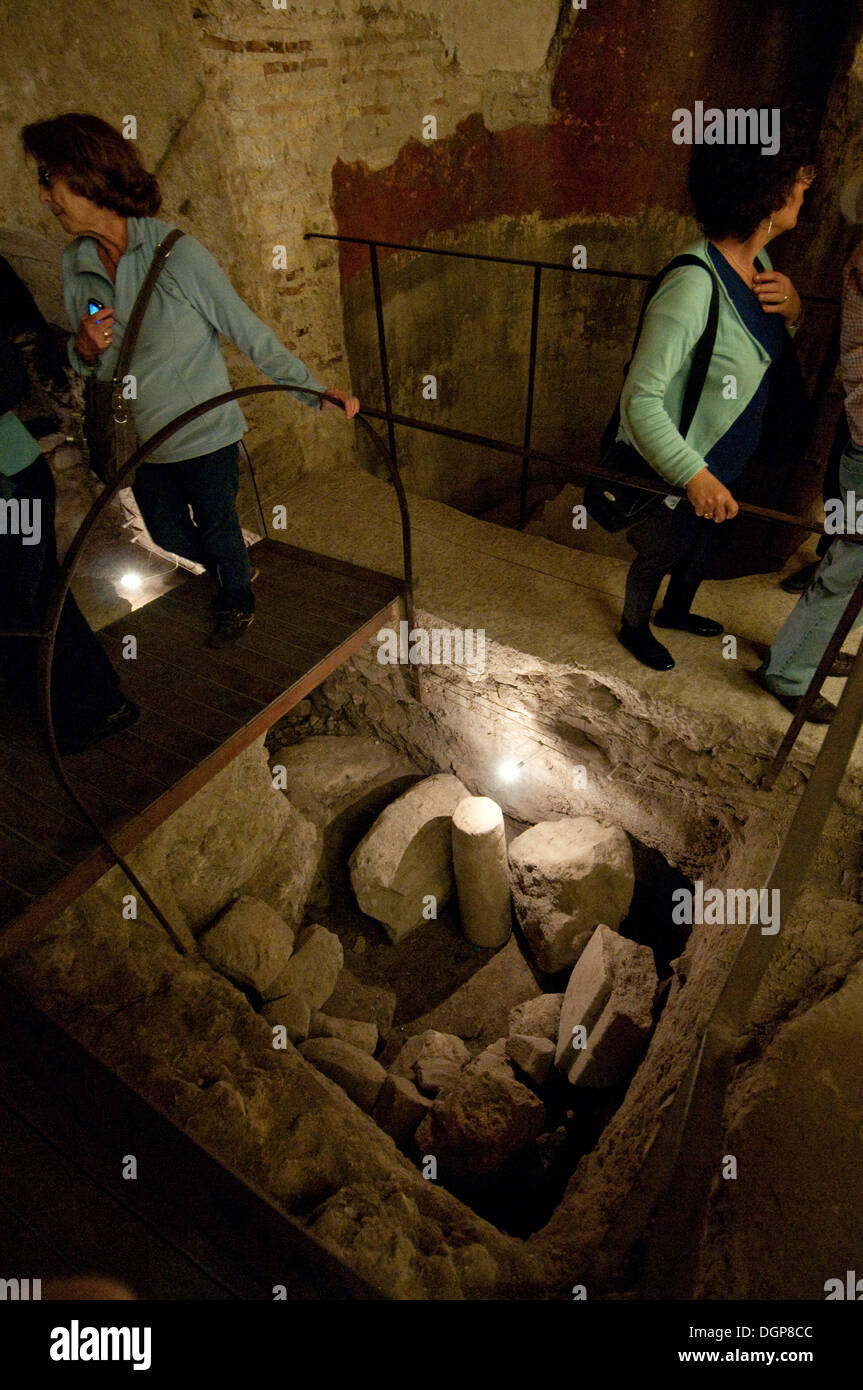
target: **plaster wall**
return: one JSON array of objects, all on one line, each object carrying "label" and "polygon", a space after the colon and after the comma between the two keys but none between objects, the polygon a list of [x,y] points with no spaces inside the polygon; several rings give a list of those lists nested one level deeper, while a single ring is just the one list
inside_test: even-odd
[{"label": "plaster wall", "polygon": [[[670,143],[671,110],[700,96],[723,105],[800,97],[823,105],[839,49],[846,44],[828,120],[833,168],[860,85],[849,32],[855,7],[841,4],[826,14],[795,5],[621,0],[614,6],[443,0],[361,4],[354,0],[274,5],[268,0],[104,0],[60,0],[50,8],[24,0],[0,19],[0,228],[61,243],[51,216],[40,207],[16,138],[23,122],[68,109],[92,109],[114,122],[136,115],[140,152],[161,178],[165,216],[199,237],[216,255],[248,302],[328,384],[353,387],[367,403],[383,405],[366,248],[302,239],[310,231],[403,240],[569,263],[573,244],[585,244],[589,266],[651,271],[690,236],[683,187],[687,151]],[[522,435],[531,285],[530,271],[382,254],[395,407],[409,414],[518,441]],[[549,271],[544,278],[533,440],[568,457],[590,456],[615,394],[637,310],[638,287]],[[281,501],[301,475],[355,458],[355,433],[334,415],[323,419],[282,397],[265,397],[244,407],[254,431],[249,441],[267,507]],[[415,490],[478,511],[512,498],[518,465],[499,456],[402,432],[400,443],[407,481]],[[807,265],[810,287],[836,283],[836,264],[813,254]],[[30,264],[42,301],[57,301],[55,271]],[[238,386],[261,380],[247,359],[229,349],[232,377]],[[422,399],[422,376],[438,376],[437,400]],[[817,359],[826,325],[815,316],[812,356]],[[433,115],[437,138],[423,139],[423,122]],[[276,246],[285,247],[286,268],[273,268]]]}]

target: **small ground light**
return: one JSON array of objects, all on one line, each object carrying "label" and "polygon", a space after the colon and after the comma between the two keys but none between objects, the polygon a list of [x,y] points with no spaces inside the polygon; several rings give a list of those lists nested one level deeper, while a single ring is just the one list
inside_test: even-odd
[{"label": "small ground light", "polygon": [[119,582],[121,587],[129,591],[134,592],[138,591],[141,587],[143,582],[140,575],[134,572],[127,572],[122,575]]},{"label": "small ground light", "polygon": [[506,759],[501,762],[498,767],[498,775],[501,780],[507,782],[512,782],[518,779],[521,770],[524,765],[524,761],[517,761],[510,759]]}]

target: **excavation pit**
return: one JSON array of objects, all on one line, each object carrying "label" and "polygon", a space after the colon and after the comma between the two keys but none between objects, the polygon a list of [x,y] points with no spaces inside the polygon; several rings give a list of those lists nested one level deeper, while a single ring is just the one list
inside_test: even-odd
[{"label": "excavation pit", "polygon": [[[296,932],[315,923],[339,937],[343,977],[318,1013],[385,1020],[383,991],[396,998],[374,1061],[389,1069],[399,1043],[429,1029],[461,1037],[473,1060],[507,1034],[508,1008],[532,995],[562,992],[566,979],[542,976],[518,932],[497,952],[474,951],[458,929],[454,904],[443,907],[436,922],[395,942],[351,900],[345,867],[351,852],[387,803],[417,779],[454,773],[470,793],[494,798],[506,815],[509,839],[538,823],[583,816],[624,830],[633,853],[636,898],[621,932],[654,949],[659,976],[656,1029],[640,1059],[621,1084],[565,1104],[566,1089],[548,1095],[546,1132],[545,1187],[530,1172],[508,1186],[492,1174],[423,1176],[422,1154],[403,1152],[379,1125],[292,1043],[277,1051],[259,1000],[201,961],[181,958],[145,912],[128,922],[118,907],[128,887],[115,869],[14,962],[13,982],[194,1138],[267,1193],[352,1270],[391,1298],[566,1298],[577,1281],[595,1298],[632,1290],[628,1262],[601,1271],[599,1259],[685,1072],[740,940],[740,926],[694,925],[688,938],[668,920],[667,901],[674,888],[703,882],[720,888],[762,886],[818,746],[811,734],[802,740],[772,795],[757,787],[777,739],[759,694],[746,707],[732,671],[703,669],[703,686],[636,684],[599,633],[621,563],[582,556],[459,518],[436,504],[417,502],[418,564],[454,621],[475,627],[493,589],[520,594],[520,606],[491,606],[484,672],[442,666],[420,670],[421,704],[409,669],[379,662],[374,642],[331,675],[307,705],[239,756],[132,854],[133,864],[198,938],[238,894],[263,901]],[[699,1276],[699,1297],[819,1297],[832,1269],[852,1268],[859,1233],[854,1085],[860,1030],[852,1027],[860,985],[859,766],[855,759],[837,798],[805,890],[782,933],[741,1044],[726,1115],[726,1149],[751,1163],[748,1184],[717,1188]],[[348,820],[314,821],[315,797],[298,806],[273,781],[277,753],[323,737],[376,739],[396,768],[384,794]],[[321,526],[352,541],[344,558],[370,564],[388,545],[391,500],[382,484],[354,475],[351,499],[334,484]],[[579,652],[551,651],[566,593],[579,597]],[[777,1184],[785,1195],[782,1238],[757,1216]],[[820,1179],[828,1149],[846,1155],[838,1197]],[[442,629],[447,620],[420,607],[416,623]],[[832,1112],[822,1106],[824,1067],[831,1075]],[[469,543],[474,565],[452,585]],[[819,1018],[834,1050],[827,1058],[819,1041]],[[524,565],[536,567],[535,583],[523,585]],[[800,1124],[808,1127],[801,1175]],[[521,764],[515,781],[501,773]]]}]

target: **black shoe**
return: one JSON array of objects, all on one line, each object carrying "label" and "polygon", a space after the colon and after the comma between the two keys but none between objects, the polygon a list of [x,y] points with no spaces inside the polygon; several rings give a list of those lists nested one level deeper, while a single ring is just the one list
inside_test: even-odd
[{"label": "black shoe", "polygon": [[672,669],[675,663],[669,651],[655,639],[647,624],[643,627],[635,627],[623,620],[618,634],[618,639],[624,647],[644,665],[659,672]]},{"label": "black shoe", "polygon": [[139,708],[133,701],[125,700],[115,712],[98,723],[80,731],[67,731],[57,735],[57,746],[61,754],[71,754],[81,752],[104,739],[129,727],[136,722],[140,714]]},{"label": "black shoe", "polygon": [[[831,722],[836,712],[836,706],[819,694],[815,699],[806,717],[806,721],[818,724],[827,724]],[[760,687],[769,693],[791,712],[796,713],[803,697],[799,695],[784,694],[773,688],[766,678],[759,669],[753,676]]]},{"label": "black shoe", "polygon": [[713,637],[721,635],[724,631],[723,626],[714,620],[690,613],[675,613],[664,608],[660,608],[654,616],[654,622],[657,626],[674,629],[705,637]]},{"label": "black shoe", "polygon": [[219,613],[216,626],[208,638],[206,645],[211,648],[219,649],[224,648],[235,643],[250,626],[254,618],[254,613],[245,613],[235,610],[227,610]]},{"label": "black shoe", "polygon": [[794,594],[802,593],[811,583],[820,564],[820,559],[807,565],[781,582],[780,587],[786,592]]},{"label": "black shoe", "polygon": [[[217,591],[212,601],[213,610],[218,614],[219,613],[230,611],[230,605],[225,603],[221,586],[218,586],[218,578],[215,571],[211,571],[217,583]],[[251,570],[249,581],[249,588],[253,585],[258,578],[260,573],[259,568],[253,566]]]}]

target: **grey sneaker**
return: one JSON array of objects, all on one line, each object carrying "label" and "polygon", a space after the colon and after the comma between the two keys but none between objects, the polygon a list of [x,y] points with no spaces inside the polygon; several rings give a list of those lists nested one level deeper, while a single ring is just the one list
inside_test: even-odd
[{"label": "grey sneaker", "polygon": [[251,625],[254,619],[254,613],[244,613],[233,609],[219,612],[216,625],[207,640],[206,645],[211,648],[220,649],[236,643],[242,635]]}]

